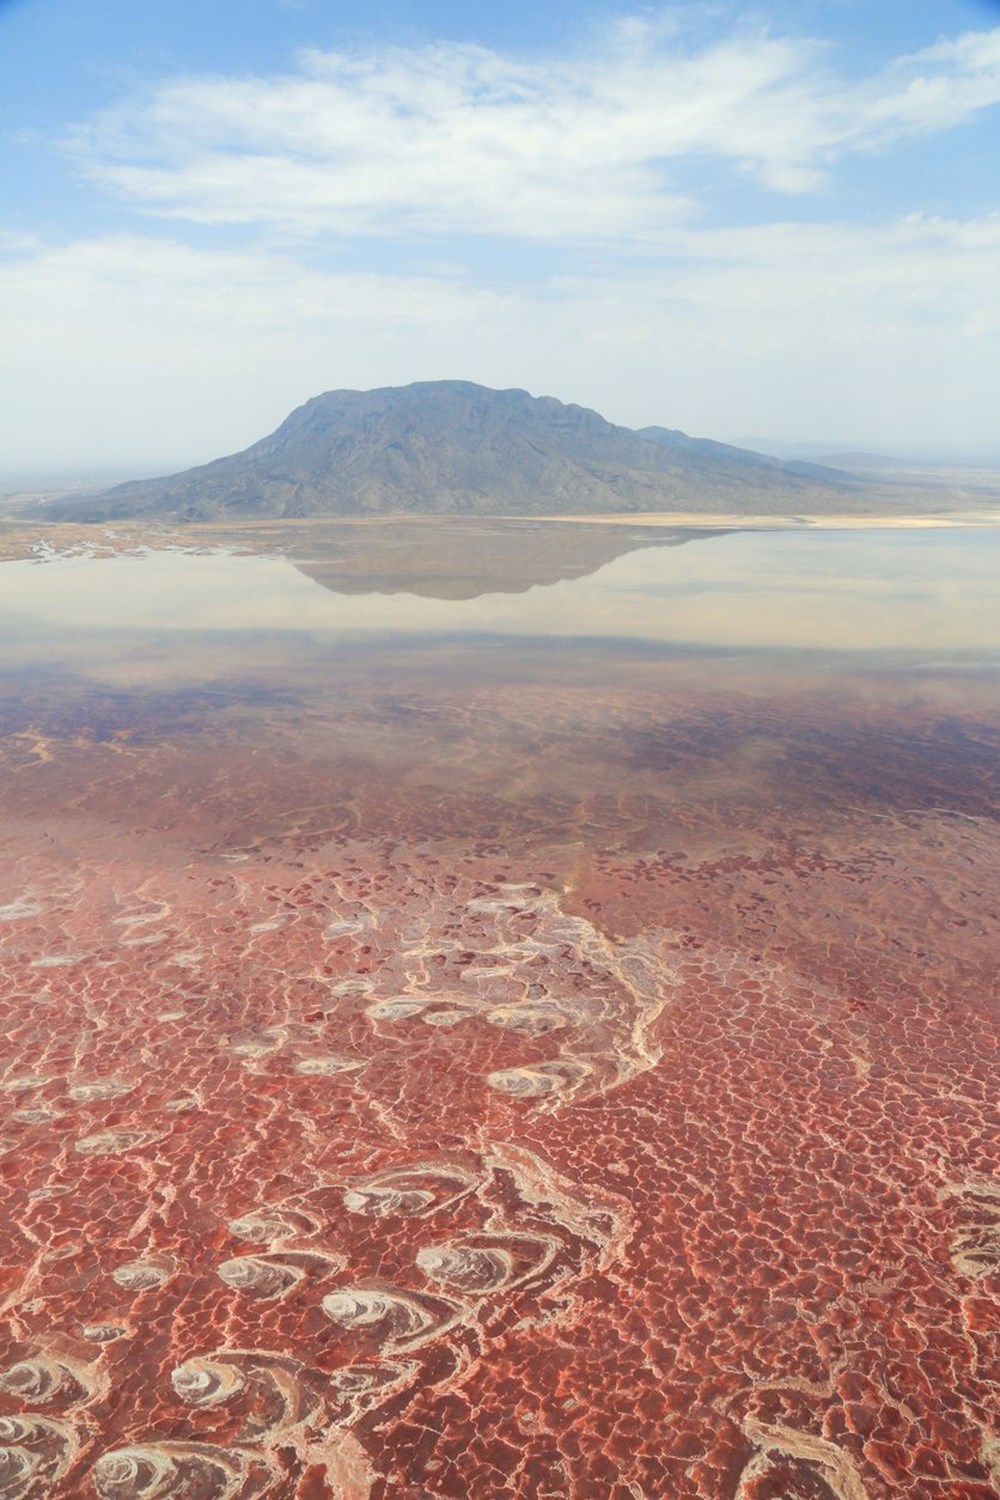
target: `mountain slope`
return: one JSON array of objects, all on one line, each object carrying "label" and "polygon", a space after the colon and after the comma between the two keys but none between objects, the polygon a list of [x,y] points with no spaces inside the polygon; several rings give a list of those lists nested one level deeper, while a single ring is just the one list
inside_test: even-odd
[{"label": "mountain slope", "polygon": [[792,474],[808,479],[841,483],[848,477],[835,467],[796,459],[782,460],[769,455],[708,439],[692,438],[681,431],[657,426],[650,426],[637,430],[639,435],[666,447],[679,449],[692,456],[693,463],[700,459],[705,466],[746,475],[753,473],[762,475],[766,471]]},{"label": "mountain slope", "polygon": [[334,391],[315,397],[293,412],[276,431],[241,453],[165,478],[126,483],[100,495],[60,501],[46,509],[53,518],[99,520],[143,516],[184,520],[395,514],[544,515],[682,509],[769,511],[841,505],[852,490],[849,476],[779,461],[655,428],[640,433],[610,423],[593,411],[518,390],[496,391],[464,381],[441,381],[368,391]]}]

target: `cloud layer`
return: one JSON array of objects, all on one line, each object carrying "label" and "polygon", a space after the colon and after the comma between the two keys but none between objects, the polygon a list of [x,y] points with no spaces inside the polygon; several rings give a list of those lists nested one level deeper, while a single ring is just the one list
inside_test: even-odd
[{"label": "cloud layer", "polygon": [[622,235],[649,236],[687,220],[695,205],[673,185],[671,169],[686,161],[719,161],[770,190],[793,195],[819,189],[838,158],[952,127],[1000,100],[1000,29],[968,34],[898,59],[876,76],[857,79],[838,74],[821,43],[751,33],[686,48],[672,28],[634,20],[615,27],[601,46],[566,57],[526,61],[480,47],[446,44],[366,55],[311,51],[302,55],[297,73],[269,78],[189,77],[162,83],[145,96],[73,131],[71,146],[90,179],[140,210],[206,224],[258,225],[290,234],[481,234],[545,240],[621,240]]},{"label": "cloud layer", "polygon": [[888,445],[982,447],[995,428],[997,338],[1000,333],[1000,216],[952,221],[914,216],[874,231],[847,224],[784,224],[683,234],[670,263],[580,276],[499,292],[458,277],[338,274],[305,266],[290,255],[200,249],[142,236],[101,238],[52,249],[20,247],[0,264],[0,319],[19,377],[0,414],[9,466],[44,456],[50,434],[91,463],[112,457],[145,466],[154,459],[175,466],[242,447],[276,425],[293,405],[324,388],[402,383],[415,378],[463,377],[577,400],[627,424],[657,422],[720,438],[771,430],[780,416],[783,434]]}]

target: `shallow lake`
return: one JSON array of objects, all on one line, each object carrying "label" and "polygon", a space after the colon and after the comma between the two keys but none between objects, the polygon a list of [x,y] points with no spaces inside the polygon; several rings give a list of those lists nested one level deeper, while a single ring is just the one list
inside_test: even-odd
[{"label": "shallow lake", "polygon": [[[501,578],[491,577],[487,564],[498,524],[450,531],[444,522],[433,536],[435,570],[418,556],[409,570],[388,527],[353,541],[351,574],[336,564],[337,528],[316,528],[303,550],[320,534],[335,558],[248,554],[245,550],[138,549],[112,557],[50,555],[5,564],[0,579],[0,642],[67,635],[74,650],[82,638],[117,632],[177,635],[247,631],[311,632],[346,637],[525,637],[537,640],[630,640],[736,650],[993,653],[1000,650],[1000,528],[696,532],[678,532],[664,545],[650,545],[649,534],[617,543],[624,553],[602,562],[584,550],[603,540],[595,527],[557,528],[565,540],[561,557],[549,551],[541,571],[584,575],[537,581],[536,528],[519,527]],[[453,588],[457,577],[471,598],[432,597]]]}]

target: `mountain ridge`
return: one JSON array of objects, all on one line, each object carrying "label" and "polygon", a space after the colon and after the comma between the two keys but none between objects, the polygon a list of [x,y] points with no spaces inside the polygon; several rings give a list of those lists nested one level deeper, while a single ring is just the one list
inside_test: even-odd
[{"label": "mountain ridge", "polygon": [[591,409],[515,388],[496,390],[466,381],[434,381],[368,391],[334,390],[314,396],[293,411],[277,429],[244,450],[176,474],[119,484],[100,494],[61,499],[45,508],[52,519],[97,520],[152,518],[182,521],[408,514],[540,515],[655,512],[672,509],[782,512],[814,502],[841,503],[856,488],[851,476],[809,464],[793,464],[660,426],[636,430],[613,424]]}]

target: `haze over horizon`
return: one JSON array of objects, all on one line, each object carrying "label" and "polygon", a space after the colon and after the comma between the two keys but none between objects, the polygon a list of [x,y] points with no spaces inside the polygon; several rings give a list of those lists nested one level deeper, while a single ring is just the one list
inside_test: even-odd
[{"label": "haze over horizon", "polygon": [[453,377],[578,403],[630,428],[656,423],[731,442],[764,432],[777,441],[956,461],[998,459],[1000,226],[995,170],[1000,89],[1000,6],[963,0],[874,8],[852,0],[768,1],[751,12],[732,5],[512,4],[487,16],[449,0],[388,0],[377,19],[356,0],[331,8],[314,0],[214,0],[144,8],[98,0],[83,14],[66,0],[0,0],[0,114],[8,187],[0,229],[0,304],[8,375],[0,408],[0,469],[9,473],[156,474],[236,452],[319,392]]}]

